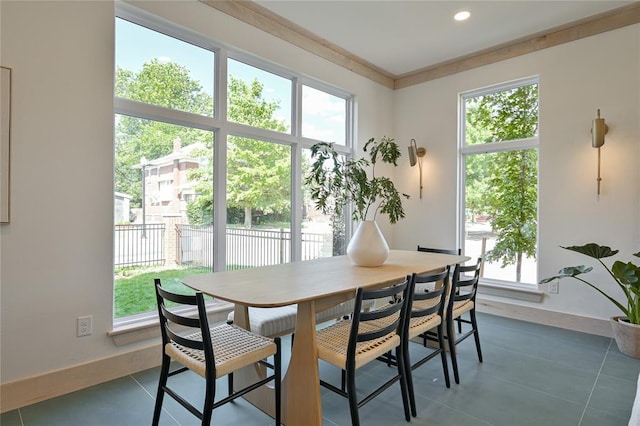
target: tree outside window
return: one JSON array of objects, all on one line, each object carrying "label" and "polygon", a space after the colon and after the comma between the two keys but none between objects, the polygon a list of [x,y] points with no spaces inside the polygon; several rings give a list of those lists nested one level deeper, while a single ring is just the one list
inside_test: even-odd
[{"label": "tree outside window", "polygon": [[526,81],[510,86],[463,95],[464,105],[464,142],[462,150],[464,181],[464,253],[472,257],[483,256],[485,260],[483,276],[488,279],[536,284],[536,274],[538,174],[538,82]]}]

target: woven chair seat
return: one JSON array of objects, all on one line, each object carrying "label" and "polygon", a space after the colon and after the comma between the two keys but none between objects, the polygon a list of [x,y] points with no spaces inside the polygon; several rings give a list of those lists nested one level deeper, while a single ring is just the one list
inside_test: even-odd
[{"label": "woven chair seat", "polygon": [[467,312],[471,311],[474,307],[474,301],[472,300],[466,300],[464,301],[458,302],[454,302],[453,307],[452,318],[456,318]]},{"label": "woven chair seat", "polygon": [[[318,354],[319,358],[334,365],[339,368],[344,369],[346,368],[347,345],[351,328],[351,320],[342,320],[317,332],[317,338]],[[356,343],[356,348],[355,367],[356,369],[374,360],[378,357],[396,348],[400,343],[400,338],[397,333],[393,332],[374,340]],[[365,323],[361,323],[359,329],[362,332],[379,329]]]},{"label": "woven chair seat", "polygon": [[[238,369],[255,363],[275,354],[277,349],[276,345],[272,340],[249,332],[240,327],[233,325],[224,324],[210,329],[215,359],[216,377],[222,377]],[[166,353],[173,359],[205,378],[206,371],[204,351],[188,348],[173,342],[165,346]],[[202,340],[202,336],[200,332],[187,336],[193,339]]]},{"label": "woven chair seat", "polygon": [[408,334],[408,338],[411,339],[415,338],[432,329],[436,327],[442,323],[442,318],[437,314],[427,316],[414,318],[411,318],[409,325]]},{"label": "woven chair seat", "polygon": [[440,300],[439,298],[433,298],[435,299],[415,300],[414,299],[412,306],[412,310],[421,310],[428,309],[434,306],[438,305],[438,304]]}]

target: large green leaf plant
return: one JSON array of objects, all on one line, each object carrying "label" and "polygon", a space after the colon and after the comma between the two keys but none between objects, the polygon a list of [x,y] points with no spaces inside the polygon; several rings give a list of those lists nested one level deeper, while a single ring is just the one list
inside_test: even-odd
[{"label": "large green leaf plant", "polygon": [[[556,279],[571,277],[588,285],[600,293],[620,309],[629,320],[630,323],[640,325],[640,267],[631,262],[615,261],[611,267],[607,266],[601,259],[615,256],[620,250],[613,250],[609,247],[591,243],[581,246],[571,246],[562,248],[583,254],[597,260],[605,269],[624,293],[627,299],[626,304],[620,302],[605,292],[597,286],[582,278],[581,275],[591,272],[593,267],[582,265],[562,268],[557,275],[541,280],[540,283],[547,283]],[[640,257],[640,251],[633,256]]]},{"label": "large green leaf plant", "polygon": [[[397,161],[401,154],[398,146],[393,139],[386,136],[379,140],[372,138],[365,143],[363,149],[369,158],[351,159],[346,158],[337,152],[332,143],[322,142],[314,144],[311,148],[311,154],[312,160],[311,169],[304,182],[310,187],[311,197],[315,202],[317,208],[325,214],[341,216],[346,206],[352,203],[353,207],[352,219],[356,221],[375,220],[377,212],[387,215],[391,224],[406,216],[402,204],[402,198],[409,198],[409,195],[399,192],[389,177],[375,176],[375,166],[379,161],[397,166]],[[366,172],[370,168],[371,176]]]}]

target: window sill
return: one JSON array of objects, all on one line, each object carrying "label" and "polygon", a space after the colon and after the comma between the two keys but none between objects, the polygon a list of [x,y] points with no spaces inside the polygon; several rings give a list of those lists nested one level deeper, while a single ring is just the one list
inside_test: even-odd
[{"label": "window sill", "polygon": [[537,284],[525,284],[511,283],[507,284],[497,281],[482,279],[478,287],[478,294],[495,296],[512,299],[522,300],[537,303],[541,303],[543,299],[544,293]]},{"label": "window sill", "polygon": [[[158,318],[157,314],[142,314],[123,319],[115,320],[113,329],[107,334],[113,338],[115,346],[122,346],[154,338],[160,336],[160,330],[158,326]],[[215,300],[207,304],[207,311],[210,324],[226,321],[228,313],[233,310],[234,304],[219,300]]]}]

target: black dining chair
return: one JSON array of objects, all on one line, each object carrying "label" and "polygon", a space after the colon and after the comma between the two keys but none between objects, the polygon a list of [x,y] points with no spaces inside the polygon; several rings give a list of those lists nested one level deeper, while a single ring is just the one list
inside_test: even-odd
[{"label": "black dining chair", "polygon": [[[464,266],[459,264],[455,267],[452,280],[451,295],[448,303],[446,316],[447,332],[447,337],[453,368],[455,382],[459,385],[459,376],[456,352],[456,346],[464,340],[473,335],[479,362],[483,362],[479,336],[476,312],[476,296],[483,259],[478,257],[476,264]],[[459,325],[466,324],[471,326],[470,330],[463,333],[461,331],[456,337],[454,329],[454,321],[457,321]],[[468,319],[462,316],[467,313],[469,314]]]},{"label": "black dining chair", "polygon": [[[418,245],[417,247],[417,251],[424,252],[435,253],[455,255],[461,255],[462,253],[460,248],[456,249],[447,249],[427,247]],[[458,321],[458,331],[462,333],[462,323]],[[426,339],[424,343],[426,346]]]},{"label": "black dining chair", "polygon": [[[321,379],[320,385],[348,399],[352,425],[359,425],[359,409],[399,380],[406,421],[410,421],[410,415],[406,377],[403,337],[406,329],[406,315],[410,306],[409,292],[413,285],[414,276],[408,276],[406,280],[398,284],[379,289],[366,290],[359,287],[356,294],[354,310],[351,318],[341,320],[325,328],[318,330],[316,336],[319,359],[329,363],[342,370],[342,382],[340,388]],[[363,397],[358,397],[356,385],[356,373],[358,369],[390,351],[395,351],[397,374]],[[377,309],[369,310],[365,307],[365,301],[376,302]]]},{"label": "black dining chair", "polygon": [[[407,381],[412,417],[417,415],[413,380],[411,372],[440,354],[446,387],[450,388],[450,381],[444,337],[445,322],[444,317],[446,302],[450,288],[450,267],[448,266],[443,272],[421,274],[415,275],[414,291],[410,292],[411,302],[411,308],[406,318],[406,330],[403,342],[404,346],[405,365],[407,370]],[[412,363],[409,348],[409,342],[418,337],[436,342],[436,347],[423,345],[423,349],[428,352]],[[419,284],[424,284],[430,286],[428,291],[415,291],[415,287]]]},{"label": "black dining chair", "polygon": [[[281,425],[281,398],[280,394],[281,376],[281,355],[279,338],[272,339],[255,334],[235,325],[224,324],[209,328],[203,293],[198,292],[194,295],[177,294],[162,288],[160,279],[154,279],[162,339],[162,363],[152,424],[158,426],[165,394],[169,395],[190,412],[201,420],[201,425],[210,425],[213,410],[261,386],[273,381],[275,390],[275,425]],[[241,389],[230,391],[229,395],[216,401],[216,379],[228,375],[241,368],[255,364],[262,363],[273,368],[273,373]],[[205,398],[203,408],[199,409],[189,402],[174,389],[168,385],[168,378],[189,370],[193,371],[205,379]],[[166,306],[167,301],[183,305],[197,307],[197,315],[187,312],[171,310]],[[183,366],[170,372],[172,360]],[[269,356],[274,358],[273,366],[265,361]]]}]

